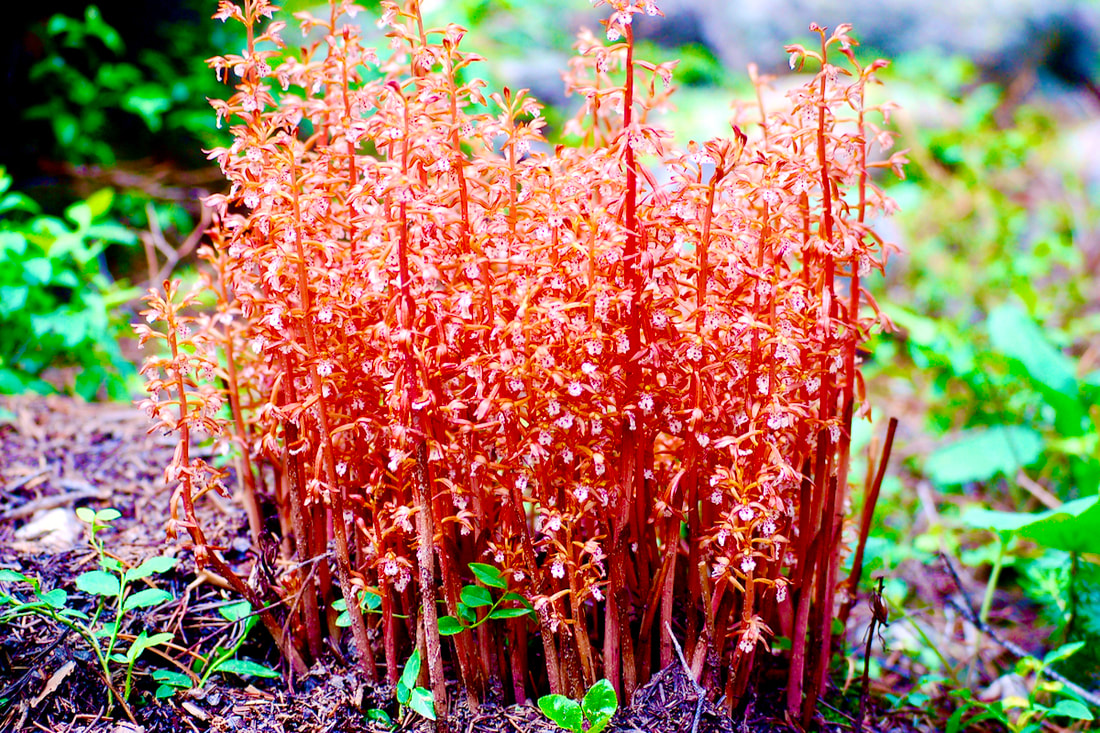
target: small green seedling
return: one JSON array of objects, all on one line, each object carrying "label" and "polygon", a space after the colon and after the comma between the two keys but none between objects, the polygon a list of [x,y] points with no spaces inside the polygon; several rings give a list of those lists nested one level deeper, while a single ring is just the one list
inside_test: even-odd
[{"label": "small green seedling", "polygon": [[[458,617],[450,616],[443,616],[438,619],[439,634],[446,636],[455,635],[469,629],[475,628],[489,620],[498,620],[518,618],[534,614],[532,607],[521,595],[513,592],[506,592],[494,601],[489,588],[507,591],[507,583],[500,570],[490,565],[479,563],[469,563],[473,576],[487,587],[471,584],[465,585],[460,591],[460,600],[457,606]],[[504,601],[512,601],[520,603],[522,607],[500,607]],[[477,609],[488,607],[488,612],[479,618]]]},{"label": "small green seedling", "polygon": [[397,684],[396,695],[398,702],[403,708],[407,707],[422,716],[430,720],[436,720],[433,693],[425,688],[416,685],[420,673],[421,663],[419,650],[415,650],[410,657]]},{"label": "small green seedling", "polygon": [[[1068,644],[1050,652],[1041,660],[1029,657],[1020,660],[1016,669],[1017,674],[1035,679],[1027,698],[1012,696],[990,703],[983,702],[974,698],[972,690],[968,688],[954,690],[949,694],[963,701],[946,723],[945,733],[956,733],[986,720],[995,720],[1002,724],[1012,733],[1039,733],[1043,728],[1043,723],[1052,718],[1066,718],[1072,720],[1092,721],[1094,717],[1087,706],[1064,690],[1062,683],[1043,679],[1043,673],[1048,666],[1071,656],[1083,647],[1083,642]],[[1050,706],[1044,705],[1039,700],[1041,694],[1045,698],[1055,694],[1063,697]],[[978,711],[964,722],[962,717],[971,711]]]},{"label": "small green seedling", "polygon": [[[60,587],[44,592],[39,578],[8,569],[0,569],[0,583],[18,583],[29,587],[31,595],[26,599],[0,589],[0,624],[16,618],[34,615],[47,618],[68,628],[82,637],[95,654],[108,689],[108,708],[117,700],[129,711],[127,703],[132,690],[133,672],[137,660],[146,649],[168,643],[174,636],[168,632],[149,635],[144,630],[122,651],[123,641],[120,633],[128,616],[137,609],[155,607],[173,599],[172,593],[158,588],[147,588],[133,592],[132,583],[166,572],[175,566],[177,559],[161,556],[149,558],[133,568],[126,568],[121,562],[107,554],[98,533],[121,515],[116,509],[108,508],[97,511],[84,507],[77,509],[77,516],[89,525],[89,542],[98,555],[99,569],[86,572],[76,577],[73,582],[79,591],[99,599],[92,616],[69,605],[69,593]],[[125,672],[123,687],[120,691],[114,682],[113,665],[119,665]],[[108,621],[103,618],[108,610],[113,611],[113,619]]]},{"label": "small green seedling", "polygon": [[232,625],[241,623],[241,629],[229,647],[217,645],[208,656],[196,655],[190,675],[170,670],[162,669],[153,672],[153,678],[160,683],[155,695],[158,699],[170,697],[180,690],[202,689],[213,674],[221,673],[270,678],[280,677],[279,672],[251,660],[234,658],[258,620],[248,601],[238,601],[219,607],[219,613]]},{"label": "small green seedling", "polygon": [[[573,733],[601,733],[609,723],[617,710],[618,702],[614,689],[608,680],[603,679],[592,685],[580,704],[563,695],[553,694],[540,697],[538,703],[540,710],[558,726]],[[587,730],[583,725],[587,721]]]}]

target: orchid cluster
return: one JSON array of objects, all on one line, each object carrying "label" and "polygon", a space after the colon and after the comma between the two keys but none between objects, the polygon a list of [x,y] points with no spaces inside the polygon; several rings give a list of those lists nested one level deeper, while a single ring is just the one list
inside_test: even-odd
[{"label": "orchid cluster", "polygon": [[[564,80],[583,103],[565,133],[577,143],[547,148],[539,104],[523,91],[488,92],[469,70],[480,58],[461,49],[462,27],[425,28],[416,0],[382,3],[389,53],[363,47],[348,1],[334,2],[329,19],[296,13],[305,47],[292,53],[279,40],[286,27],[266,0],[220,1],[218,17],[245,23],[249,41],[243,53],[209,60],[217,74],[236,79],[236,94],[213,105],[232,130],[232,146],[211,151],[232,187],[206,201],[217,212],[206,288],[216,295],[218,312],[198,321],[203,346],[192,355],[148,362],[150,405],[159,426],[179,431],[181,450],[169,472],[193,543],[205,547],[193,501],[206,486],[187,465],[187,445],[197,426],[240,449],[250,507],[273,498],[285,538],[278,591],[285,599],[286,646],[307,659],[320,655],[334,593],[346,602],[356,655],[372,678],[380,661],[391,684],[410,645],[422,650],[437,708],[446,710],[442,659],[448,654],[471,701],[485,700],[490,679],[505,680],[518,700],[527,698],[530,678],[572,698],[604,676],[625,696],[673,657],[673,633],[683,634],[692,671],[738,700],[773,633],[791,637],[792,708],[821,691],[827,665],[848,489],[847,460],[852,419],[863,407],[856,349],[874,326],[888,323],[860,282],[884,263],[884,246],[869,224],[893,206],[869,177],[874,166],[901,169],[902,155],[872,163],[869,153],[889,150],[888,109],[865,99],[881,63],[859,65],[847,25],[817,32],[819,48],[790,47],[793,65],[817,69],[780,107],[738,106],[729,136],[677,150],[654,116],[668,105],[675,63],[654,64],[635,58],[632,21],[638,13],[660,14],[653,0],[614,0],[603,39],[584,33]],[[445,646],[437,629],[438,601],[455,617],[470,562],[492,564],[537,613],[465,630]],[[150,317],[178,330],[186,306],[169,283],[167,295],[151,295]],[[368,597],[380,597],[379,614],[364,614]],[[527,635],[537,630],[540,653],[532,658]]]}]

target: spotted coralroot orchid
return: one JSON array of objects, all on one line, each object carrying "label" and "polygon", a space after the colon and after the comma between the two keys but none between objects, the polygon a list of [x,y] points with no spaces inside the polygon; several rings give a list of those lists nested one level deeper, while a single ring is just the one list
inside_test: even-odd
[{"label": "spotted coralroot orchid", "polygon": [[[372,678],[379,661],[394,684],[412,643],[422,651],[438,711],[446,713],[445,656],[475,705],[496,678],[520,701],[540,687],[575,698],[602,676],[626,697],[673,657],[673,634],[684,635],[686,657],[736,705],[775,633],[790,638],[790,712],[808,719],[826,678],[845,520],[851,423],[864,406],[856,349],[873,327],[889,325],[861,283],[884,264],[884,247],[870,223],[894,207],[870,178],[876,166],[900,170],[904,157],[869,158],[889,145],[888,107],[867,101],[881,62],[861,66],[847,28],[813,29],[820,46],[788,48],[798,66],[815,69],[772,110],[765,106],[767,80],[754,74],[758,102],[737,107],[729,136],[676,148],[654,114],[668,104],[675,64],[652,64],[635,57],[632,18],[661,11],[649,0],[613,0],[603,39],[583,32],[565,84],[584,101],[566,129],[576,143],[547,148],[540,105],[523,90],[492,91],[471,75],[461,27],[426,28],[416,2],[381,2],[388,51],[363,47],[349,2],[333,2],[327,19],[296,13],[306,45],[292,53],[281,44],[282,23],[265,0],[220,1],[218,17],[246,24],[248,48],[208,63],[236,81],[236,93],[213,106],[232,131],[233,144],[210,152],[230,182],[229,192],[206,200],[216,213],[205,288],[216,295],[217,312],[204,318],[201,343],[179,341],[178,329],[195,296],[150,294],[150,318],[167,323],[167,334],[142,326],[147,338],[167,339],[173,358],[149,363],[150,409],[159,426],[179,432],[181,449],[169,473],[182,508],[176,521],[218,573],[232,575],[205,540],[193,503],[212,479],[187,461],[196,424],[235,450],[246,499],[267,498],[278,510],[285,570],[276,578],[285,648],[311,660],[321,653],[333,599],[346,602],[354,653]],[[438,614],[459,615],[473,563],[491,563],[534,614],[514,615],[440,639]],[[198,360],[215,370],[216,379],[188,377]]]}]

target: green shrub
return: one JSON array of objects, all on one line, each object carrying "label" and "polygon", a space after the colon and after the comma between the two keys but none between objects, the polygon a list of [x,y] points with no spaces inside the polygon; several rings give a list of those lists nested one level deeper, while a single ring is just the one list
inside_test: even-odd
[{"label": "green shrub", "polygon": [[119,318],[118,307],[139,293],[113,281],[103,265],[102,255],[109,245],[133,246],[138,240],[135,234],[108,217],[114,193],[106,188],[67,208],[63,219],[43,214],[37,204],[21,193],[9,191],[11,180],[0,167],[0,387],[0,393],[49,392],[56,388],[41,378],[50,367],[77,367],[72,384],[63,385],[88,400],[103,394],[118,399],[128,398],[127,380],[135,374],[134,366],[122,355],[117,338],[126,323]]}]

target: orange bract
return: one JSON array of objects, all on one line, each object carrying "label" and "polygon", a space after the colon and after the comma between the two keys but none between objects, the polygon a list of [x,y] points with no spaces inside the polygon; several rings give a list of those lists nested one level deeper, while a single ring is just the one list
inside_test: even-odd
[{"label": "orange bract", "polygon": [[[232,125],[233,145],[212,152],[233,187],[207,201],[217,213],[209,259],[220,313],[201,321],[190,343],[224,350],[217,383],[195,374],[195,356],[150,361],[150,391],[159,402],[162,426],[180,430],[182,451],[169,476],[183,500],[182,522],[199,548],[205,543],[192,509],[203,471],[187,469],[187,434],[198,424],[241,447],[256,540],[263,528],[255,493],[273,496],[294,557],[283,583],[304,592],[288,605],[292,632],[283,647],[316,657],[335,585],[347,603],[358,657],[372,676],[380,637],[387,679],[396,683],[400,648],[421,643],[438,707],[445,709],[436,599],[457,617],[470,562],[491,563],[536,610],[547,687],[573,697],[603,676],[626,695],[672,658],[673,608],[696,672],[720,659],[730,705],[745,691],[754,658],[774,631],[791,638],[791,708],[810,715],[827,666],[845,504],[850,426],[860,390],[855,348],[880,317],[859,284],[862,276],[883,266],[882,244],[868,223],[891,204],[868,178],[870,142],[889,143],[890,135],[872,122],[865,92],[880,64],[859,66],[845,25],[821,37],[819,52],[792,46],[792,60],[821,66],[781,111],[739,106],[730,136],[677,151],[649,113],[667,102],[674,64],[653,65],[634,58],[631,17],[657,8],[653,1],[616,2],[605,29],[609,44],[583,34],[565,82],[585,103],[567,129],[581,144],[545,149],[539,105],[523,91],[483,94],[484,83],[459,72],[478,58],[461,50],[462,28],[425,29],[416,4],[382,3],[392,53],[383,60],[338,19],[351,7],[337,2],[328,21],[298,13],[304,34],[319,28],[326,38],[297,54],[268,51],[282,29],[264,0],[247,0],[240,9],[222,0],[218,17],[244,20],[251,40],[245,54],[209,60],[216,70],[238,76],[237,93],[214,107]],[[508,679],[517,699],[528,695],[528,619],[513,617],[459,633],[450,652],[471,698],[484,699],[489,678]],[[153,318],[180,319],[170,285],[168,298],[151,297]],[[232,420],[204,410],[222,383]],[[378,617],[362,614],[363,593],[381,594]],[[845,55],[847,67],[834,67],[826,53]]]}]

